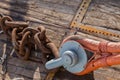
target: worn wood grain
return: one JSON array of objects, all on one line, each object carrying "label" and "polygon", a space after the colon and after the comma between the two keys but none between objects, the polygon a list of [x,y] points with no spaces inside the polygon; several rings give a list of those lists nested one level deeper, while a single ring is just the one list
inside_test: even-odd
[{"label": "worn wood grain", "polygon": [[[30,22],[30,27],[36,27],[41,25],[46,27],[47,29],[47,34],[50,39],[59,47],[59,45],[63,38],[65,32],[70,30],[68,29],[66,29],[70,24],[82,0],[0,0],[0,13],[11,16],[15,20],[23,20],[21,21],[29,20]],[[83,23],[93,25],[97,28],[108,30],[109,30],[113,32],[118,32],[119,34],[120,26],[120,0],[93,0],[83,20]],[[22,61],[18,59],[14,58],[11,58],[8,63],[9,69],[8,67],[8,72],[6,75],[6,80],[16,79],[17,78],[21,78],[21,80],[40,80],[46,76],[46,70],[44,67],[44,65],[29,61]],[[94,72],[94,76],[95,80],[120,80],[119,73],[120,75],[119,70],[120,66],[115,66],[108,68],[104,68],[97,70]],[[110,37],[106,37],[99,35],[95,35],[99,37],[96,37],[94,36],[89,33],[79,32],[78,34],[82,36],[83,37],[91,38],[97,40],[101,40],[108,39],[114,41],[119,41],[119,39],[114,38]],[[64,73],[61,72],[61,74],[68,74],[63,76],[62,75],[62,79],[70,80],[77,80],[81,79],[82,80],[86,80],[85,78],[81,78],[81,76],[75,76],[71,74],[66,72]],[[58,73],[56,78],[57,80],[61,80]],[[0,47],[2,47],[3,42],[0,42]],[[92,74],[90,79],[88,76],[89,79],[93,80],[93,78]],[[68,76],[71,76],[69,79]],[[102,38],[97,38],[100,37]],[[1,76],[0,78],[1,80]]]},{"label": "worn wood grain", "polygon": [[92,24],[92,25],[101,26],[102,27],[115,29],[120,30],[120,26],[119,28],[120,24],[120,5],[117,4],[120,4],[120,1],[118,0],[92,0],[94,1],[91,5],[91,6],[88,11],[84,19],[83,23]]}]

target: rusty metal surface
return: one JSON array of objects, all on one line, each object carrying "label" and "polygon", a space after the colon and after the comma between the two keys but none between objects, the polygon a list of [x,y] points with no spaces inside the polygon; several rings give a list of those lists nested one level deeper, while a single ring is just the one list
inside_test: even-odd
[{"label": "rusty metal surface", "polygon": [[74,18],[70,26],[71,29],[73,27],[72,23],[73,25],[73,21],[76,21],[77,23],[81,23],[85,15],[90,4],[92,0],[82,0],[82,3],[81,3],[79,8],[75,16],[74,17]]},{"label": "rusty metal surface", "polygon": [[72,28],[75,28],[79,31],[86,33],[89,33],[96,36],[96,35],[100,35],[108,37],[113,37],[120,38],[120,34],[119,33],[115,33],[110,31],[106,29],[98,29],[90,25],[81,24],[80,22],[80,24],[76,22],[72,23],[73,26],[77,26]]},{"label": "rusty metal surface", "polygon": [[[29,23],[28,22],[14,21],[13,21],[11,17],[7,16],[1,16],[0,20],[0,24],[1,28],[3,31],[6,36],[7,34],[7,38],[10,40],[11,40],[12,44],[17,55],[20,59],[26,60],[30,59],[36,61],[36,59],[30,57],[31,54],[34,54],[31,52],[33,52],[39,49],[41,51],[42,55],[42,60],[41,60],[44,64],[47,60],[48,57],[49,59],[49,55],[52,55],[50,54],[54,55],[55,58],[58,58],[59,56],[58,50],[54,43],[49,39],[48,38],[46,35],[46,31],[45,27],[41,26],[38,27],[34,29],[35,28],[28,27]],[[52,71],[53,73],[54,71],[53,77],[55,74],[59,69],[55,69],[57,70]],[[46,80],[49,80],[49,76],[50,78],[49,73],[47,78],[46,76]],[[51,71],[50,72],[50,76],[51,74],[51,72]],[[52,76],[51,79],[52,80]]]},{"label": "rusty metal surface", "polygon": [[42,58],[46,58],[43,60],[47,59],[47,56],[51,54],[52,54],[56,57],[59,57],[57,48],[53,42],[49,39],[48,38],[46,35],[46,31],[45,27],[41,26],[38,27],[34,29],[30,27],[27,26],[29,26],[29,22],[15,21],[10,17],[8,16],[2,16],[1,14],[0,23],[1,29],[3,30],[4,34],[6,34],[8,39],[11,40],[12,43],[16,53],[18,57],[24,60],[26,60],[30,59],[30,55],[34,53],[31,53],[37,50],[40,50],[44,57]]}]

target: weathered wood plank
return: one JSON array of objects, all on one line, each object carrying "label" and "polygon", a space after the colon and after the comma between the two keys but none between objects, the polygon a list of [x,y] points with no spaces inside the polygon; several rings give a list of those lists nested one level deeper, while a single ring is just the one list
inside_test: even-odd
[{"label": "weathered wood plank", "polygon": [[[120,66],[116,66],[117,68],[115,69],[119,69],[117,70],[112,69],[112,67],[108,68],[110,67],[104,68],[99,69],[95,71],[94,70],[94,75],[96,80],[120,80],[120,75],[119,77],[120,73],[120,69],[119,71]],[[115,66],[113,67],[114,69],[115,67]]]},{"label": "weathered wood plank", "polygon": [[[38,7],[43,8],[51,10],[54,10],[58,12],[69,13],[70,14],[74,14],[76,10],[78,5],[74,6],[71,6],[63,4],[61,5],[62,4],[57,4],[49,2],[48,2],[41,0],[33,0],[35,1],[31,0],[23,0],[25,1],[17,0],[12,1],[10,0],[5,0],[6,1],[12,5],[13,3],[15,6],[15,2],[17,6],[21,6],[22,3],[24,8],[24,6],[25,6],[28,7],[29,5],[29,7],[34,6],[34,8],[40,8]],[[4,2],[4,0],[2,0],[0,1]],[[25,5],[24,5],[24,4],[25,4]]]},{"label": "weathered wood plank", "polygon": [[[67,29],[66,29],[71,21],[78,8],[80,3],[83,0],[0,0],[0,13],[4,13],[4,14],[12,16],[14,19],[19,20],[28,20],[30,21],[30,25],[31,27],[35,27],[41,25],[45,26],[47,29],[47,34],[59,48],[59,44],[62,39],[62,37]],[[106,28],[117,29],[119,33],[120,27],[120,4],[119,6],[120,1],[118,0],[94,0],[90,6],[88,11],[83,21],[83,23],[85,23],[98,26],[102,26]],[[36,79],[40,80],[40,77],[44,78],[46,70],[44,69],[44,65],[38,64],[38,63],[22,61],[18,59],[10,59],[9,64],[10,68],[9,66],[7,77],[8,76],[6,80],[14,79],[15,77],[18,78],[23,78],[23,80],[36,80]],[[110,68],[96,70],[94,73],[95,80],[120,80],[119,75],[120,74],[118,70],[119,68],[119,66],[115,66],[116,69]],[[98,40],[98,38],[93,36],[88,33],[89,34],[83,34],[85,33],[81,32],[77,34],[79,34],[84,37],[91,38],[97,40]],[[63,77],[63,78],[67,78],[69,76],[67,76],[62,73],[64,75]],[[113,37],[108,37],[105,39],[109,39]],[[100,37],[102,37],[103,36],[97,35]],[[78,80],[82,78],[78,78]],[[72,76],[71,73],[70,76]],[[75,76],[73,77],[77,77],[77,76]],[[42,72],[44,73],[39,73]],[[108,74],[111,73],[113,74]]]},{"label": "weathered wood plank", "polygon": [[[56,17],[48,15],[45,15],[43,12],[42,14],[38,12],[30,10],[27,10],[26,15],[31,16],[34,18],[45,21],[51,23],[57,24],[66,25],[66,26],[70,23],[66,20],[61,18],[60,16]],[[12,15],[14,15],[14,12],[19,13],[23,15],[25,14],[23,13],[21,13],[25,10],[20,8],[21,7],[16,7],[16,9],[14,8],[15,9],[10,9],[10,5],[8,4],[0,3],[0,7],[9,11],[10,16],[11,14],[11,10],[12,12],[13,10]],[[19,16],[20,16],[20,15],[19,14]],[[37,16],[36,17],[36,15],[37,15]],[[16,17],[17,17],[17,16],[16,15]],[[58,19],[58,17],[59,17],[59,18]],[[67,17],[66,16],[66,18],[67,18]],[[68,18],[68,20],[69,20],[69,19]]]},{"label": "weathered wood plank", "polygon": [[64,4],[72,6],[76,6],[79,5],[82,0],[43,0],[48,2],[52,3],[50,2],[63,5]]},{"label": "weathered wood plank", "polygon": [[117,5],[120,3],[120,1],[118,0],[109,0],[111,1],[107,0],[94,0],[94,3],[92,3],[83,21],[83,23],[90,24],[103,27],[109,28],[116,29],[120,30],[120,26],[119,28],[120,24],[120,6]]},{"label": "weathered wood plank", "polygon": [[[39,63],[28,61],[23,61],[19,59],[15,58],[11,58],[11,60],[10,58],[7,66],[8,68],[8,74],[6,74],[7,77],[6,78],[10,77],[11,80],[12,78],[14,77],[10,75],[13,74],[17,75],[17,78],[20,78],[20,76],[26,78],[32,79],[36,79],[41,80],[42,79],[43,80],[47,74],[47,70],[45,69],[44,65]],[[16,77],[15,75],[14,78]]]}]

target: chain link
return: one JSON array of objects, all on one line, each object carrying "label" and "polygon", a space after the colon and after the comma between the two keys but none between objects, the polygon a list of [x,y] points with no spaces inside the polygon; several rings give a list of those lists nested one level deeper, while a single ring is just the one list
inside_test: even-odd
[{"label": "chain link", "polygon": [[40,53],[43,53],[44,58],[48,58],[45,56],[50,55],[53,53],[54,57],[57,57],[55,58],[59,57],[58,52],[58,50],[54,43],[51,43],[53,42],[49,39],[48,38],[46,35],[46,31],[45,27],[41,26],[40,26],[36,28],[34,28],[28,27],[29,23],[28,22],[14,21],[13,21],[11,17],[7,16],[2,16],[0,19],[0,25],[3,31],[11,41],[16,53],[18,57],[24,60],[28,60],[29,59],[31,54],[34,54],[31,52],[33,52],[37,49],[38,49],[42,52]]}]

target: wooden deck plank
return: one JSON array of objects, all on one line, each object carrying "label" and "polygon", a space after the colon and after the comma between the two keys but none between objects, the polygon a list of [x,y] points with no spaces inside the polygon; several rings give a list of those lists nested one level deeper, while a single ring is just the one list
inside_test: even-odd
[{"label": "wooden deck plank", "polygon": [[[12,17],[16,20],[29,20],[30,22],[30,26],[32,27],[36,27],[40,25],[42,25],[46,27],[47,29],[47,34],[50,39],[59,47],[59,44],[62,39],[62,37],[66,31],[67,30],[69,30],[65,28],[70,26],[69,25],[79,6],[82,0],[0,0],[0,13],[3,13]],[[120,1],[118,0],[93,0],[92,3],[89,8],[87,13],[84,18],[83,23],[94,25],[97,27],[97,26],[101,26],[105,28],[110,28],[119,31],[120,29],[120,4],[119,6]],[[47,72],[43,65],[34,62],[28,61],[23,61],[15,58],[11,58],[8,63],[9,68],[8,69],[8,73],[6,79],[7,80],[9,80],[17,78],[21,78],[24,80],[40,80],[40,78],[45,78]],[[120,80],[119,73],[120,75],[119,67],[120,69],[120,66],[114,66],[116,67],[111,68],[113,67],[99,69],[94,72],[94,76],[95,80]],[[77,80],[82,79],[84,80],[85,78],[84,79],[79,76],[75,76],[69,73],[66,73],[68,75],[64,75],[63,78],[67,80],[68,76],[72,76],[71,80],[73,80],[73,78]],[[85,34],[81,32],[79,34],[84,37],[96,39],[97,40],[98,38],[93,36],[89,34]],[[60,80],[59,76],[55,78],[58,80]],[[0,47],[2,44],[3,43],[0,43]],[[114,38],[113,41],[115,41]],[[65,73],[61,73],[64,74],[65,74]]]},{"label": "wooden deck plank", "polygon": [[120,2],[120,1],[116,0],[94,0],[94,3],[91,4],[91,6],[88,11],[83,21],[83,23],[90,24],[103,27],[110,28],[118,30],[120,30],[120,26],[119,28],[120,24],[120,6],[116,4],[119,4]]},{"label": "wooden deck plank", "polygon": [[[43,64],[38,63],[30,61],[23,61],[17,58],[14,58],[14,57],[10,59],[9,60],[7,67],[8,69],[7,68],[7,73],[5,77],[7,79],[5,80],[9,80],[17,78],[22,78],[26,80],[25,78],[28,78],[28,80],[30,79],[33,80],[33,79],[36,80],[44,80],[46,75],[47,75],[47,71],[44,66]],[[1,75],[0,75],[1,77],[3,76]]]},{"label": "wooden deck plank", "polygon": [[[31,6],[34,6],[34,8],[43,8],[51,10],[56,10],[54,11],[66,13],[73,14],[75,13],[75,9],[76,10],[78,5],[74,6],[70,6],[68,5],[62,4],[62,7],[61,4],[51,3],[53,2],[48,2],[41,0],[33,0],[35,1],[31,0],[26,0],[22,1],[18,0],[13,1],[9,0],[5,0],[5,2],[7,2],[11,4],[15,4],[13,5],[17,4],[15,5],[20,6],[23,4],[23,7],[25,7],[29,8],[27,7],[32,8]],[[4,0],[0,0],[3,2],[4,2]]]},{"label": "wooden deck plank", "polygon": [[[53,17],[49,15],[46,15],[42,13],[42,14],[38,12],[30,10],[29,10],[25,13],[29,16],[32,16],[34,18],[45,21],[51,23],[64,25],[68,25],[68,20],[67,22],[64,18],[63,20],[60,16],[54,17],[53,15]],[[14,13],[14,12],[23,14],[24,16],[24,13],[21,13],[25,10],[23,8],[22,10],[19,6],[17,9],[17,6],[15,10],[15,8],[10,10],[13,11],[13,15]],[[0,7],[9,11],[10,6],[9,4],[0,3]],[[9,13],[10,13],[11,12],[9,12]],[[37,15],[37,16],[36,17],[36,15]],[[17,16],[16,15],[16,17],[17,17]],[[57,18],[58,17],[60,18]],[[67,18],[67,17],[66,16],[66,18]]]}]

